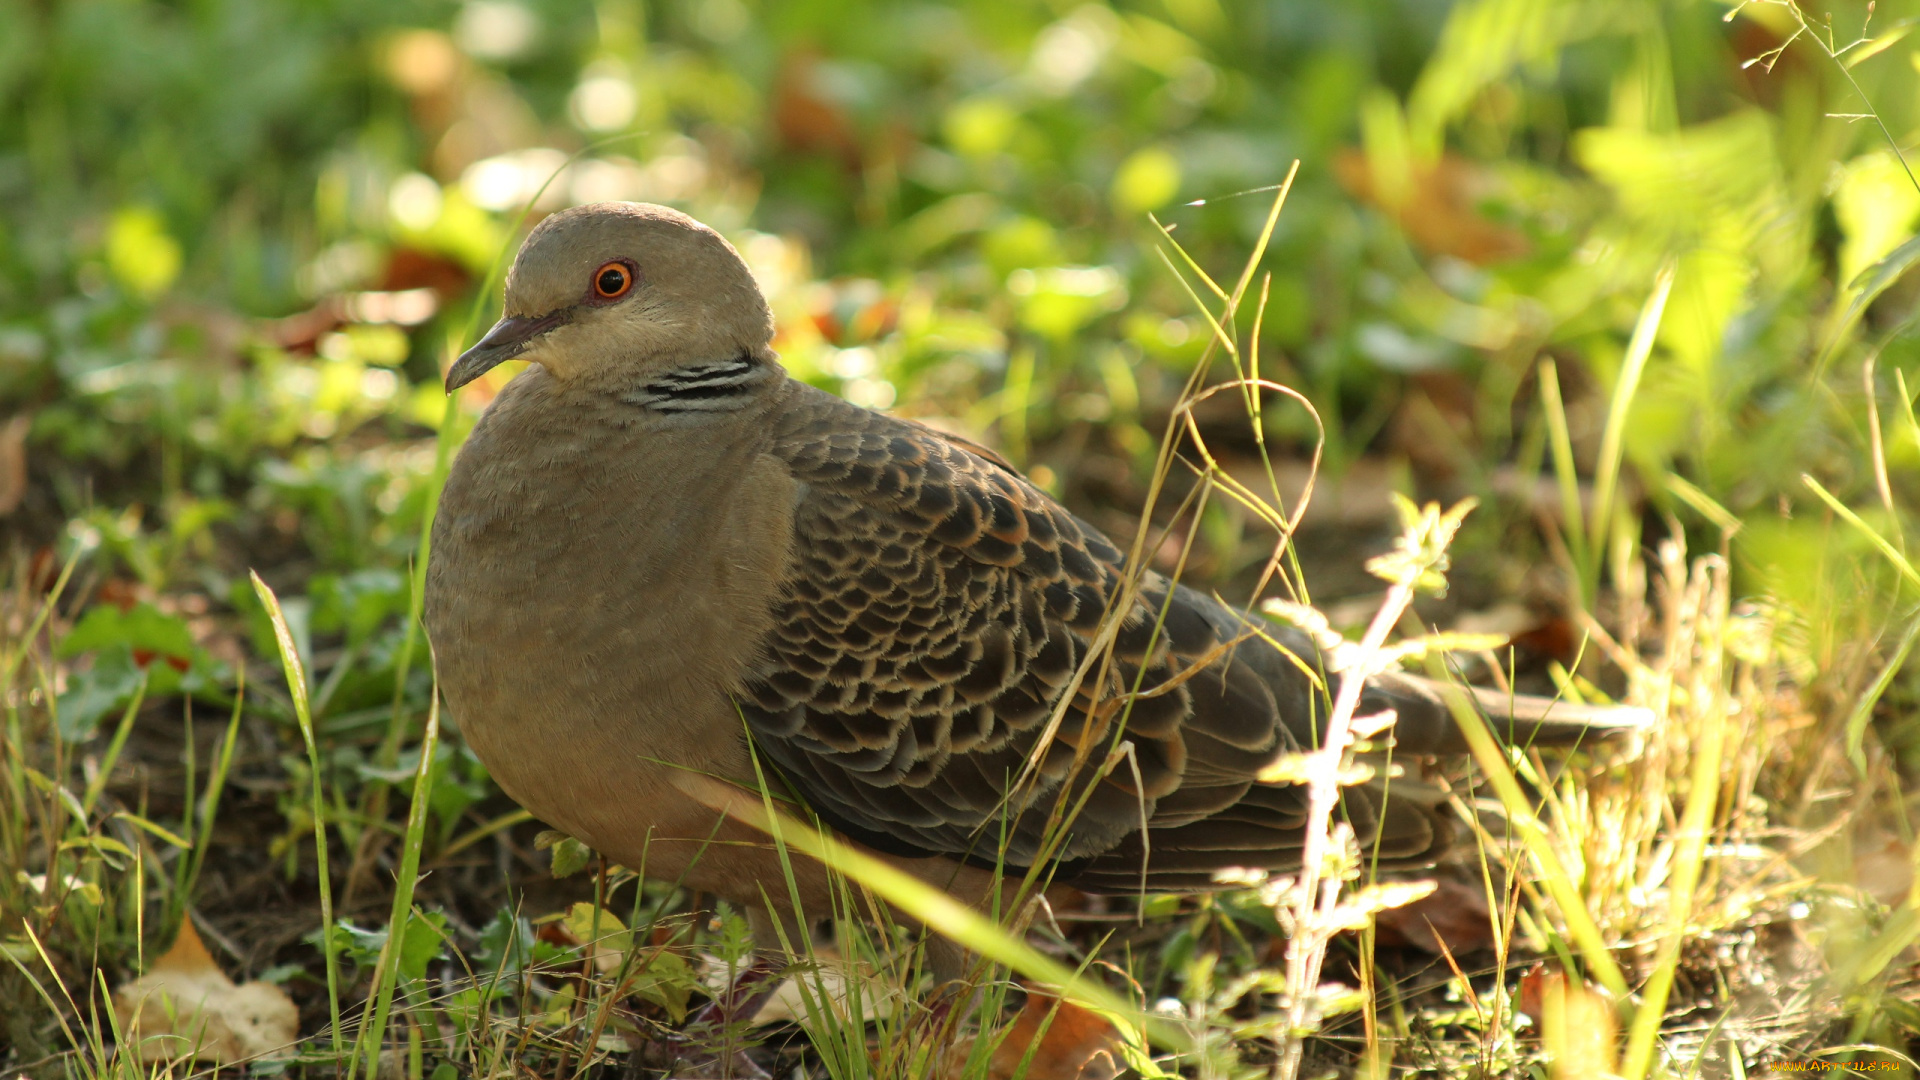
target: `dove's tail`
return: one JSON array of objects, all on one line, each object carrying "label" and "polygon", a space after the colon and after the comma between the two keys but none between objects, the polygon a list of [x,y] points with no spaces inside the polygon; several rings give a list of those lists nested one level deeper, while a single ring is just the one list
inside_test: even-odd
[{"label": "dove's tail", "polygon": [[[1484,687],[1457,687],[1501,742],[1511,745],[1570,746],[1650,729],[1656,721],[1651,709],[1627,705],[1594,705],[1524,694],[1509,694]],[[1469,747],[1448,703],[1447,689],[1429,679],[1389,672],[1373,679],[1361,702],[1360,713],[1393,707],[1401,716],[1394,735],[1398,750],[1411,753],[1440,754],[1465,752]]]}]

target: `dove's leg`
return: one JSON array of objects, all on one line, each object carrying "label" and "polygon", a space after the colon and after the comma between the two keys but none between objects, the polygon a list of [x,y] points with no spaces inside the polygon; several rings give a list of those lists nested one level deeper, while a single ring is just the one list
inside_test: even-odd
[{"label": "dove's leg", "polygon": [[928,930],[924,943],[926,966],[933,979],[933,998],[929,1014],[929,1022],[935,1030],[948,1023],[963,1024],[976,1009],[980,999],[980,988],[967,980],[979,957],[950,939]]},{"label": "dove's leg", "polygon": [[924,943],[926,966],[933,978],[936,991],[964,979],[973,964],[974,956],[951,939],[930,930],[925,935]]}]

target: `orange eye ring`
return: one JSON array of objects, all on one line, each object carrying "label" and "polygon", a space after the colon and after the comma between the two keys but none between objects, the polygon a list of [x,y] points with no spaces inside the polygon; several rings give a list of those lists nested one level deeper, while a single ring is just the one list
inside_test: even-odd
[{"label": "orange eye ring", "polygon": [[634,274],[624,262],[613,261],[604,264],[593,273],[592,288],[595,296],[600,299],[609,300],[617,299],[627,294],[633,286]]}]

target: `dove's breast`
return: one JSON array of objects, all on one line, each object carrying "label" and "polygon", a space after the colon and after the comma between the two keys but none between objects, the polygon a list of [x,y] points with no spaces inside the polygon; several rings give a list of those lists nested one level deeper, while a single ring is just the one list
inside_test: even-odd
[{"label": "dove's breast", "polygon": [[708,837],[715,814],[677,794],[684,776],[715,776],[752,785],[745,733],[728,694],[772,624],[767,602],[786,564],[794,494],[788,473],[751,445],[713,439],[696,430],[650,431],[616,405],[577,400],[536,368],[516,379],[490,408],[453,465],[435,522],[425,618],[450,716],[503,789],[541,818],[629,865],[638,865],[647,837]]}]

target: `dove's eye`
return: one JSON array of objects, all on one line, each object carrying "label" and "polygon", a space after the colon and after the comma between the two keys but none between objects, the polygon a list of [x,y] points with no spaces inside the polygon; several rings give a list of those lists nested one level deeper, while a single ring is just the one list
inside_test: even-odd
[{"label": "dove's eye", "polygon": [[593,289],[598,298],[608,300],[617,299],[625,295],[632,287],[634,275],[626,265],[620,262],[610,262],[603,265],[593,274]]}]

